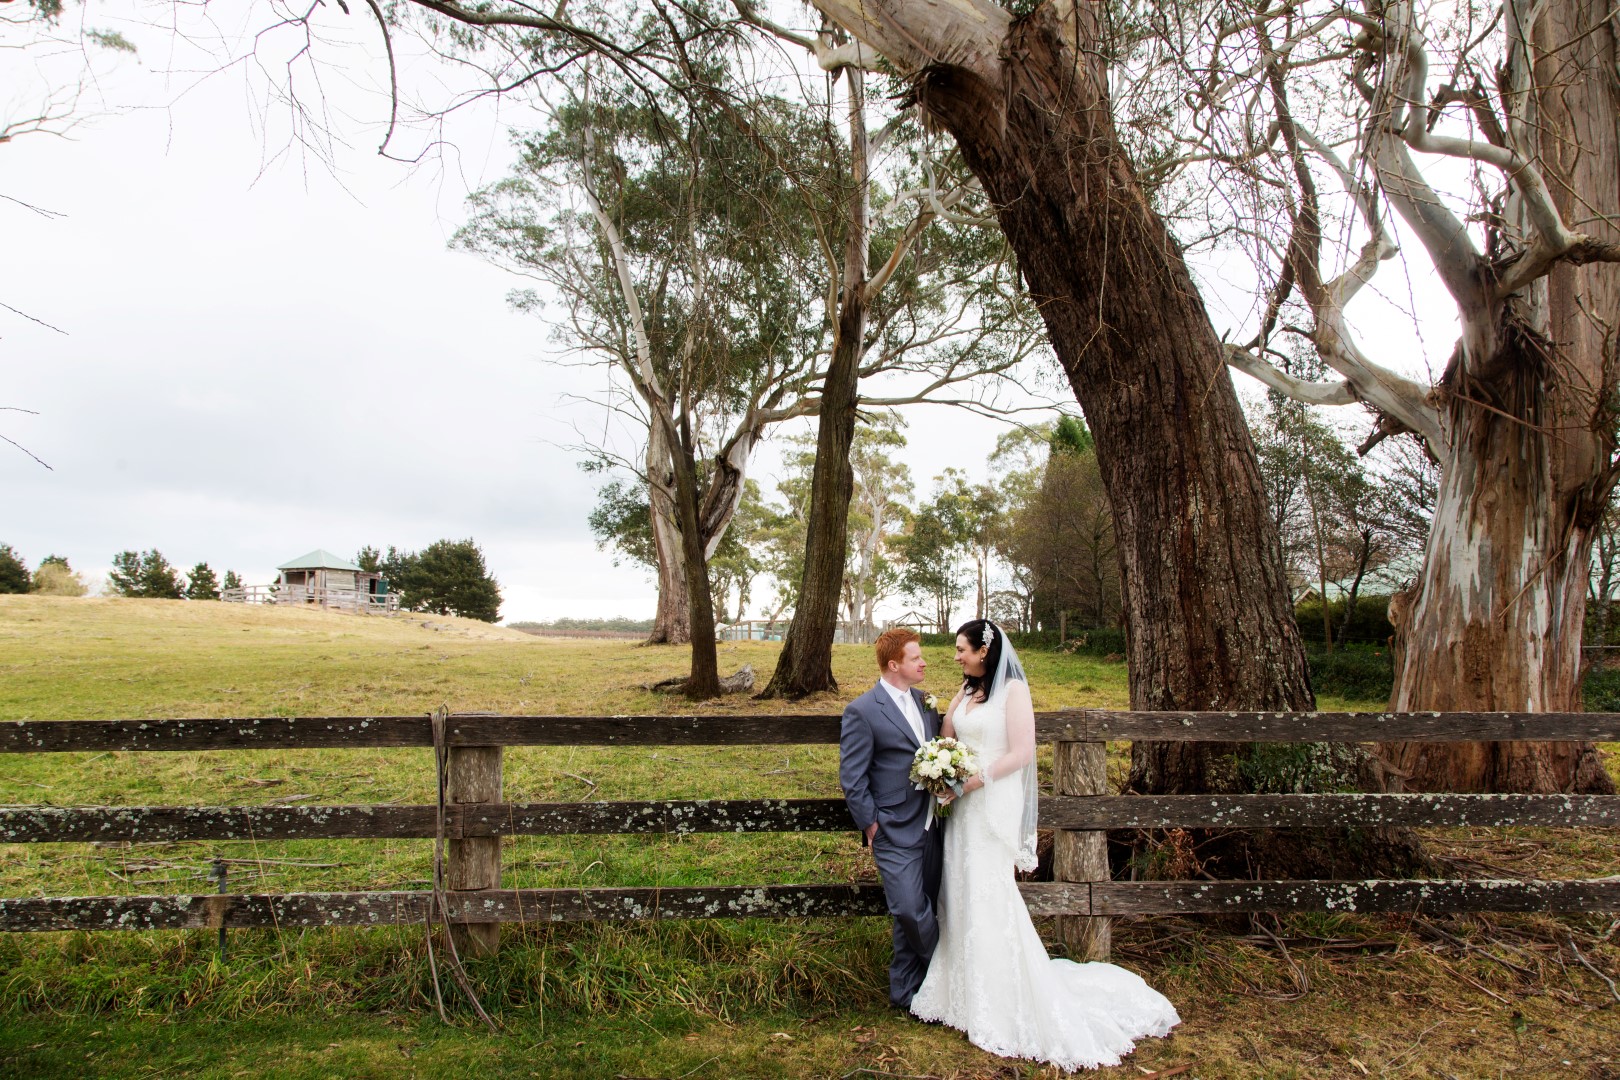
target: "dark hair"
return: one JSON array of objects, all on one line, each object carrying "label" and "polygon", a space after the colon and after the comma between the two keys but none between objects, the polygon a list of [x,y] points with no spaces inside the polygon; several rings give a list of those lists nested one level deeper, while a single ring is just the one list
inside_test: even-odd
[{"label": "dark hair", "polygon": [[994,630],[985,659],[984,673],[979,676],[964,676],[964,687],[970,701],[987,700],[993,688],[994,677],[999,664],[1005,633],[999,628],[993,628],[989,620],[975,619],[962,624],[957,631],[957,636],[966,638],[974,650],[984,647],[988,631]]}]

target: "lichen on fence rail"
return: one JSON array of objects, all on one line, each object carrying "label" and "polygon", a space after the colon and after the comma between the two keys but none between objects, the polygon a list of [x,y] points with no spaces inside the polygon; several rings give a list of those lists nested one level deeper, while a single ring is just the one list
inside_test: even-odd
[{"label": "lichen on fence rail", "polygon": [[[1620,741],[1620,713],[1401,713],[1147,712],[1076,709],[1037,714],[1037,736],[1046,742],[1145,739],[1168,741],[1476,741],[1481,740]],[[282,748],[431,747],[431,726],[427,714],[398,716],[0,721],[0,753],[91,751],[177,751]],[[462,713],[449,716],[446,739],[453,746],[566,745],[627,746],[656,745],[780,745],[837,743],[838,716],[775,715],[619,716],[507,716]]]}]

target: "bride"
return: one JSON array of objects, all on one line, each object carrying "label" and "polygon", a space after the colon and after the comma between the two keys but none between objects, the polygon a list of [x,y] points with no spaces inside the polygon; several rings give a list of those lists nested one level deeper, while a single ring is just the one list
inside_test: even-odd
[{"label": "bride", "polygon": [[1181,1020],[1170,1002],[1133,973],[1114,965],[1049,958],[1017,889],[1013,869],[1033,870],[1036,864],[1035,718],[1026,674],[1001,629],[988,620],[972,620],[958,630],[955,656],[964,673],[963,687],[950,704],[941,732],[973,747],[982,771],[967,781],[945,828],[938,944],[910,1011],[922,1020],[941,1022],[964,1031],[972,1043],[994,1054],[1051,1063],[1067,1070],[1117,1064],[1140,1037],[1165,1035]]}]

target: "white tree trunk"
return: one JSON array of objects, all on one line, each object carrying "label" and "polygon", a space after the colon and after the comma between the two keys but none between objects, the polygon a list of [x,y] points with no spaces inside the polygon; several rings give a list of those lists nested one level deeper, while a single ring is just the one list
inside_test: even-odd
[{"label": "white tree trunk", "polygon": [[660,425],[654,424],[650,430],[645,462],[649,481],[648,487],[657,571],[658,596],[654,627],[649,639],[651,644],[685,644],[691,641],[690,612],[681,536],[673,494],[669,443]]}]

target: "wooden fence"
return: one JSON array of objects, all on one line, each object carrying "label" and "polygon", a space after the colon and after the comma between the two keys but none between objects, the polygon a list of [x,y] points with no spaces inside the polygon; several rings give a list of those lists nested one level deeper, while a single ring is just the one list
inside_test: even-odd
[{"label": "wooden fence", "polygon": [[235,587],[222,590],[220,599],[225,602],[316,606],[365,614],[394,614],[399,612],[399,594],[391,593],[378,595],[355,589],[330,588],[299,584],[286,585],[258,585]]},{"label": "wooden fence", "polygon": [[[399,716],[0,722],[0,753],[392,747],[435,747],[442,797],[429,805],[266,806],[0,807],[0,843],[435,837],[448,845],[444,893],[421,891],[0,898],[0,931],[295,927],[450,922],[461,945],[484,953],[496,947],[500,923],[623,919],[882,915],[883,899],[878,884],[764,884],[724,887],[501,889],[500,842],[507,835],[792,832],[853,830],[839,799],[771,799],[509,804],[502,797],[501,756],[505,745],[776,745],[837,743],[839,718],[830,716],[509,716],[441,711],[431,715]],[[1059,916],[1059,931],[1077,956],[1107,957],[1111,916],[1165,913],[1284,911],[1620,911],[1620,877],[1572,880],[1403,880],[1111,881],[1108,872],[1105,830],[1112,828],[1311,828],[1335,825],[1620,827],[1620,796],[1389,794],[1115,796],[1107,793],[1105,752],[1107,740],[1320,742],[1335,741],[1620,740],[1620,714],[1526,714],[1138,713],[1104,709],[1038,714],[1038,738],[1054,744],[1054,794],[1040,798],[1040,825],[1054,831],[1054,881],[1020,884],[1031,913]]]}]

